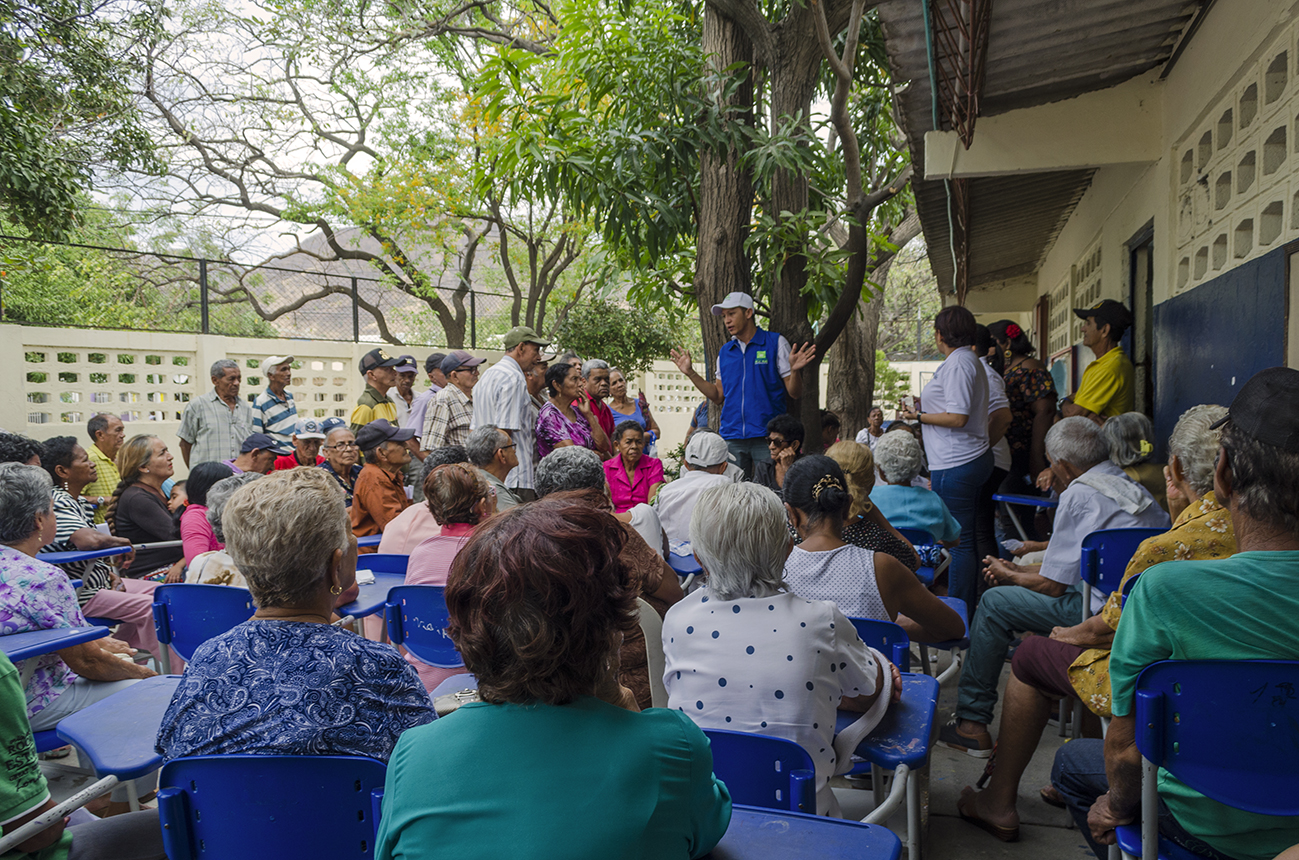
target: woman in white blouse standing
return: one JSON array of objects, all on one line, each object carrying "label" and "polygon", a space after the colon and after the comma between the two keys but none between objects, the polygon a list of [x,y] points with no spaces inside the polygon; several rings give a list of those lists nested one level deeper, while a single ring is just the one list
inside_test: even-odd
[{"label": "woman in white blouse standing", "polygon": [[986,372],[971,347],[975,344],[977,325],[973,315],[964,307],[948,306],[935,317],[935,339],[944,360],[922,392],[918,408],[901,410],[905,420],[918,420],[923,426],[924,446],[931,472],[931,485],[961,526],[959,544],[953,551],[949,574],[948,594],[965,601],[972,620],[978,596],[979,559],[976,546],[976,515],[982,485],[991,477],[994,461],[988,434],[989,387]]},{"label": "woman in white blouse standing", "polygon": [[834,747],[836,708],[867,713],[866,731],[879,721],[890,701],[900,695],[900,678],[889,660],[864,644],[847,618],[832,601],[808,600],[789,591],[781,577],[791,543],[780,498],[763,486],[746,482],[706,489],[695,508],[690,527],[692,547],[705,572],[707,584],[672,607],[662,622],[668,708],[684,711],[702,728],[748,732],[785,738],[801,744],[815,762],[818,814],[840,815],[829,785],[831,775],[849,770],[852,750]]}]

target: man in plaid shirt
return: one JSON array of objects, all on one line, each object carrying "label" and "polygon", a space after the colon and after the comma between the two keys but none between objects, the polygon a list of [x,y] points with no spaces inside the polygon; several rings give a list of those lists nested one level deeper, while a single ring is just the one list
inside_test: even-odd
[{"label": "man in plaid shirt", "polygon": [[479,366],[485,361],[463,350],[454,350],[442,360],[441,369],[447,380],[447,385],[433,400],[429,407],[421,438],[421,449],[429,451],[449,445],[463,445],[468,438],[473,417],[473,404],[472,391],[479,379]]}]

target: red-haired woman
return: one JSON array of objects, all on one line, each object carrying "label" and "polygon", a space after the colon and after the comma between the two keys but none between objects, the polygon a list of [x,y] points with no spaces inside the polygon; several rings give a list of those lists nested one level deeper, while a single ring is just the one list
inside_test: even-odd
[{"label": "red-haired woman", "polygon": [[[390,760],[376,859],[456,856],[510,857],[524,844],[533,858],[638,856],[686,859],[707,854],[722,837],[730,818],[729,792],[712,773],[712,758],[705,735],[682,713],[665,709],[637,712],[632,695],[617,681],[620,632],[636,619],[636,592],[619,557],[628,535],[613,515],[559,494],[503,512],[482,525],[456,557],[446,591],[450,634],[477,680],[483,701],[467,704],[433,724],[404,732]],[[580,811],[581,826],[573,826],[575,809]]]}]

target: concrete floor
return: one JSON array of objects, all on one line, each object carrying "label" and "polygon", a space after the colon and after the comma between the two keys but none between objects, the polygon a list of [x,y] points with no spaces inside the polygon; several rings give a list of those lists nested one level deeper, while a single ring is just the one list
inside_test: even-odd
[{"label": "concrete floor", "polygon": [[[1017,843],[1004,843],[958,818],[956,804],[962,787],[976,783],[987,762],[935,744],[932,752],[929,779],[929,828],[922,849],[924,860],[962,860],[978,858],[1011,858],[1015,860],[1087,860],[1093,856],[1066,811],[1046,805],[1037,794],[1048,783],[1055,752],[1066,739],[1059,737],[1054,725],[1048,725],[1038,749],[1020,784],[1018,809],[1021,820],[1021,836]],[[861,819],[872,809],[871,791],[851,790],[841,778],[835,778],[835,792],[846,817]],[[941,726],[951,719],[955,708],[958,674],[941,686],[936,726]],[[889,826],[903,841],[905,860],[917,860],[906,856],[906,816],[904,805],[890,819]],[[939,669],[948,666],[949,656],[945,652],[940,655]],[[992,730],[995,738],[1000,719],[1000,701]],[[1011,669],[1007,662],[1002,677],[1002,690]],[[913,667],[918,666],[918,657],[913,656]]]}]

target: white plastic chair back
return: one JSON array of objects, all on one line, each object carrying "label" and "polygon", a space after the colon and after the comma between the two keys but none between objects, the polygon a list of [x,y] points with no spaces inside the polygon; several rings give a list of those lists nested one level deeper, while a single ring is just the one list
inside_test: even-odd
[{"label": "white plastic chair back", "polygon": [[668,697],[663,682],[665,666],[665,657],[662,641],[662,621],[657,612],[644,598],[637,598],[639,613],[639,624],[645,637],[648,673],[651,693],[651,702],[654,707],[667,707]]}]

